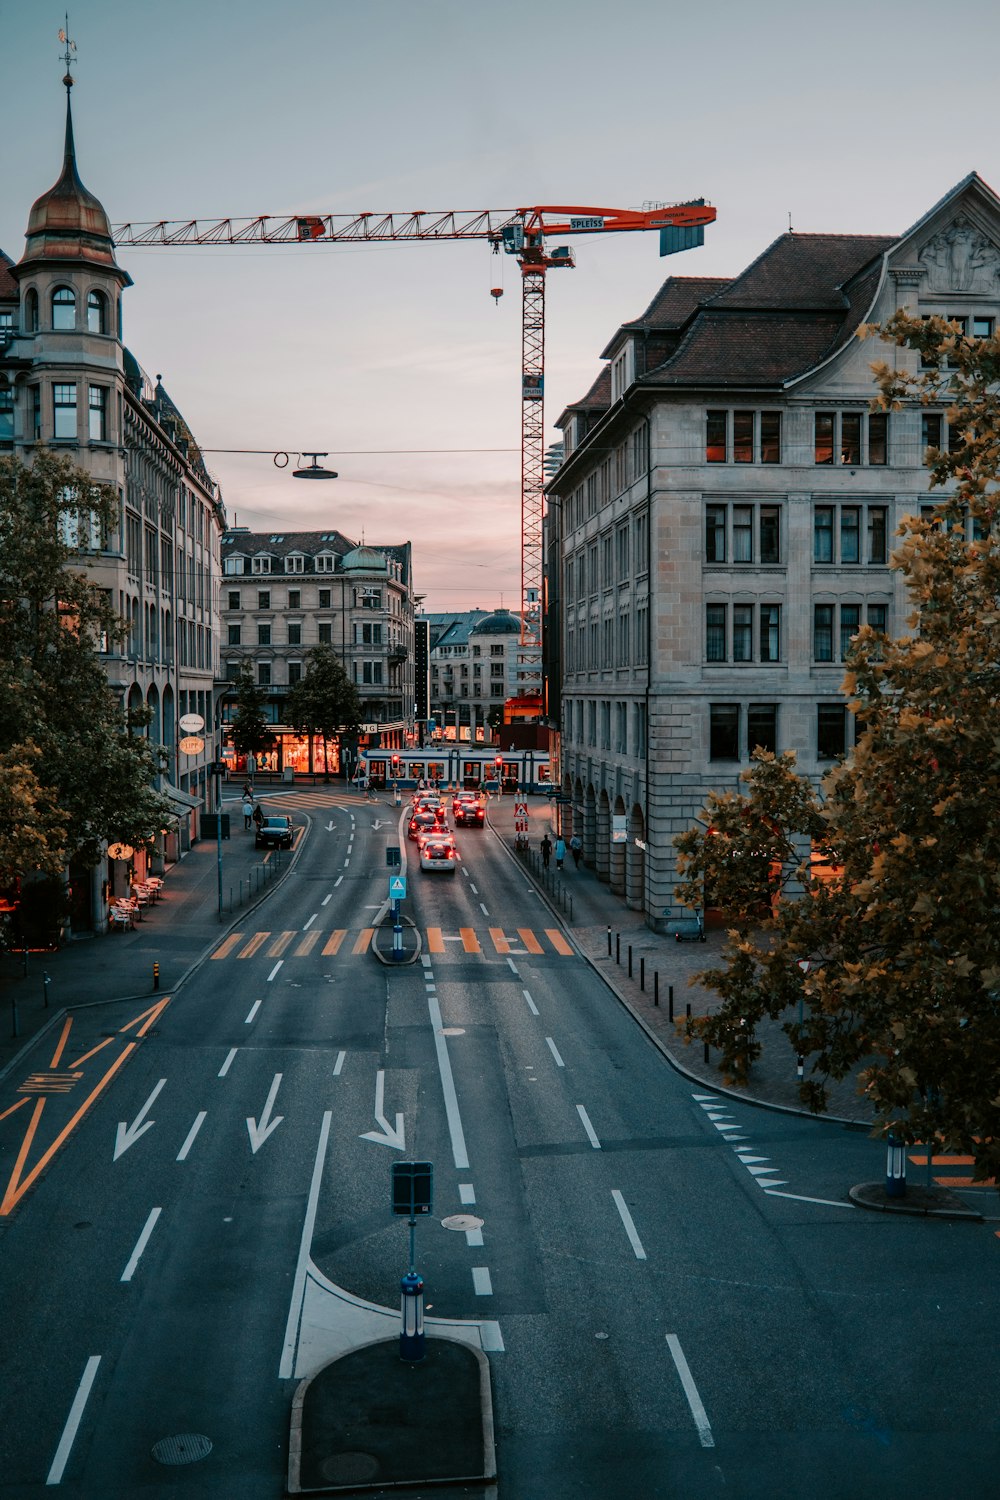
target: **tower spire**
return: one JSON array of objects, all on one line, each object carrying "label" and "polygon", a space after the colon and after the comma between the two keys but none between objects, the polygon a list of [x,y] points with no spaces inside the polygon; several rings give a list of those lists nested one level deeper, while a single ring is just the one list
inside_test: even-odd
[{"label": "tower spire", "polygon": [[71,91],[74,81],[70,70],[77,50],[76,44],[69,36],[68,11],[65,15],[65,27],[58,32],[59,40],[65,45],[65,52],[59,56],[66,70],[62,81],[66,89],[67,104],[64,164],[75,168],[75,147],[73,133],[71,106]]}]

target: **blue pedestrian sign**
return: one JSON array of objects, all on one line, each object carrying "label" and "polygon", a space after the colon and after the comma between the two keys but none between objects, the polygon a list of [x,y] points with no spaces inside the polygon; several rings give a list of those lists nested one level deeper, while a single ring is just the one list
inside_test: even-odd
[{"label": "blue pedestrian sign", "polygon": [[389,900],[405,899],[406,895],[406,877],[401,875],[394,875],[389,878]]}]

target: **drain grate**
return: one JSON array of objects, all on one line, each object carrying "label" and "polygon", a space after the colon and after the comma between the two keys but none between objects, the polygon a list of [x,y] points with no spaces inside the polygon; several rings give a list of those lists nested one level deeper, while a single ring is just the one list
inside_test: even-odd
[{"label": "drain grate", "polygon": [[211,1453],[213,1445],[206,1435],[189,1433],[167,1437],[156,1442],[151,1451],[155,1461],[165,1465],[180,1465],[195,1462],[205,1458]]}]

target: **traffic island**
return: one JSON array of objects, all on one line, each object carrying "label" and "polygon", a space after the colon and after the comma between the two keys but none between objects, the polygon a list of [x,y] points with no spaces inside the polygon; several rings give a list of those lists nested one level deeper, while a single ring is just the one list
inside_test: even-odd
[{"label": "traffic island", "polygon": [[962,1219],[983,1222],[983,1215],[965,1204],[954,1192],[944,1187],[907,1185],[904,1194],[889,1193],[883,1181],[855,1186],[850,1189],[849,1197],[857,1206],[881,1212],[953,1219]]},{"label": "traffic island", "polygon": [[484,1354],[462,1342],[428,1337],[423,1360],[413,1363],[401,1359],[399,1339],[377,1341],[348,1352],[299,1385],[293,1403],[289,1455],[288,1492],[294,1494],[366,1493],[392,1486],[496,1482],[496,1474],[489,1364]]}]

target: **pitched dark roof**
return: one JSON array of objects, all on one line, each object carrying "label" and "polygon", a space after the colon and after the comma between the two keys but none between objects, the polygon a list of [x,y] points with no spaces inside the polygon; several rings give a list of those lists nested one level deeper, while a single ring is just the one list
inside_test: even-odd
[{"label": "pitched dark roof", "polygon": [[731,284],[730,279],[721,277],[683,277],[671,276],[665,280],[644,312],[636,319],[622,325],[603,352],[601,358],[607,358],[624,333],[681,329],[703,301],[717,294]]},{"label": "pitched dark roof", "polygon": [[604,366],[588,391],[582,399],[567,406],[566,412],[587,411],[604,411],[611,405],[611,376],[609,366]]},{"label": "pitched dark roof", "polygon": [[254,533],[246,529],[232,529],[224,534],[221,540],[222,548],[249,556],[258,553],[267,553],[273,556],[284,557],[298,552],[311,557],[320,553],[333,553],[342,557],[360,545],[334,529],[328,532],[310,532],[293,531],[266,533]]},{"label": "pitched dark roof", "polygon": [[17,282],[8,269],[15,263],[0,249],[0,300],[17,300],[19,294]]},{"label": "pitched dark roof", "polygon": [[739,276],[711,299],[711,308],[836,309],[845,307],[843,286],[897,241],[895,236],[805,234],[789,232],[780,236]]}]

